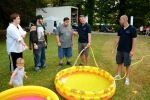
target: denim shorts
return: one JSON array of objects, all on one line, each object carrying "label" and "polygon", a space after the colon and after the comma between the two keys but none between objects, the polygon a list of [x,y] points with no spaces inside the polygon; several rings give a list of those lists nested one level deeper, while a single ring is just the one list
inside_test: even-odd
[{"label": "denim shorts", "polygon": [[131,56],[130,58],[129,53],[117,51],[116,60],[117,64],[121,64],[124,63],[124,66],[128,67],[129,65],[130,67],[131,61]]},{"label": "denim shorts", "polygon": [[64,58],[64,56],[68,58],[71,58],[72,56],[72,47],[66,48],[64,48],[58,47],[58,56],[60,59]]}]

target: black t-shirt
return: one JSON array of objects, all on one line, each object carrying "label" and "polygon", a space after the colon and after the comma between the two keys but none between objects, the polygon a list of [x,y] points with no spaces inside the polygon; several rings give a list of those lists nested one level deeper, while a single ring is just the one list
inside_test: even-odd
[{"label": "black t-shirt", "polygon": [[130,25],[125,29],[122,27],[119,28],[118,32],[118,36],[120,36],[120,40],[119,41],[117,50],[122,52],[126,52],[129,53],[131,51],[132,47],[132,38],[136,38],[137,37],[136,28],[134,26]]},{"label": "black t-shirt", "polygon": [[88,33],[91,33],[91,28],[89,24],[87,22],[84,26],[80,25],[77,27],[77,31],[79,35],[78,42],[81,43],[88,43]]}]

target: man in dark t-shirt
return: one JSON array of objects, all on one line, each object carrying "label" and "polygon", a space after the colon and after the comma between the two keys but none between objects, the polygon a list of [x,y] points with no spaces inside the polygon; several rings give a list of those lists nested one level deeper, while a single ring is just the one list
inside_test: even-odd
[{"label": "man in dark t-shirt", "polygon": [[122,15],[120,18],[120,24],[122,25],[119,29],[118,31],[118,35],[116,41],[114,45],[112,53],[113,52],[115,52],[117,46],[117,50],[116,61],[118,65],[118,74],[113,78],[117,79],[121,78],[121,73],[123,62],[125,67],[126,65],[126,75],[125,84],[128,85],[129,85],[129,77],[130,71],[131,57],[132,57],[134,53],[134,49],[135,47],[137,34],[136,32],[136,28],[128,23],[128,17],[126,15]]},{"label": "man in dark t-shirt", "polygon": [[79,65],[83,66],[84,64],[84,55],[86,60],[86,64],[88,67],[89,63],[89,48],[91,44],[91,28],[89,24],[87,22],[86,24],[85,16],[84,15],[80,15],[80,19],[79,17],[81,24],[77,27],[76,31],[72,32],[75,34],[79,34],[78,43],[78,50],[79,54],[85,47],[89,47],[88,48],[84,50],[85,51],[81,54],[80,59],[81,57],[81,63]]}]

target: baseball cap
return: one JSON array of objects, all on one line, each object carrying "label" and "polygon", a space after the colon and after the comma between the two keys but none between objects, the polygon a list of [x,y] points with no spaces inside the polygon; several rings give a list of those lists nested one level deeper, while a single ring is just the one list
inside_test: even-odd
[{"label": "baseball cap", "polygon": [[42,15],[38,15],[37,14],[36,19],[43,19],[43,16]]}]

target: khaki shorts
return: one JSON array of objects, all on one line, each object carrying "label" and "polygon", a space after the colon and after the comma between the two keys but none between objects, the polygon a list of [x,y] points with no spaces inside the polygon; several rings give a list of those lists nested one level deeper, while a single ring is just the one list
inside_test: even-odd
[{"label": "khaki shorts", "polygon": [[16,87],[23,86],[23,84],[19,84],[13,83],[13,86]]},{"label": "khaki shorts", "polygon": [[[87,45],[87,43],[78,43],[78,53],[80,53]],[[84,56],[89,56],[89,48],[85,48],[87,49],[83,51],[82,54],[86,55]]]}]

